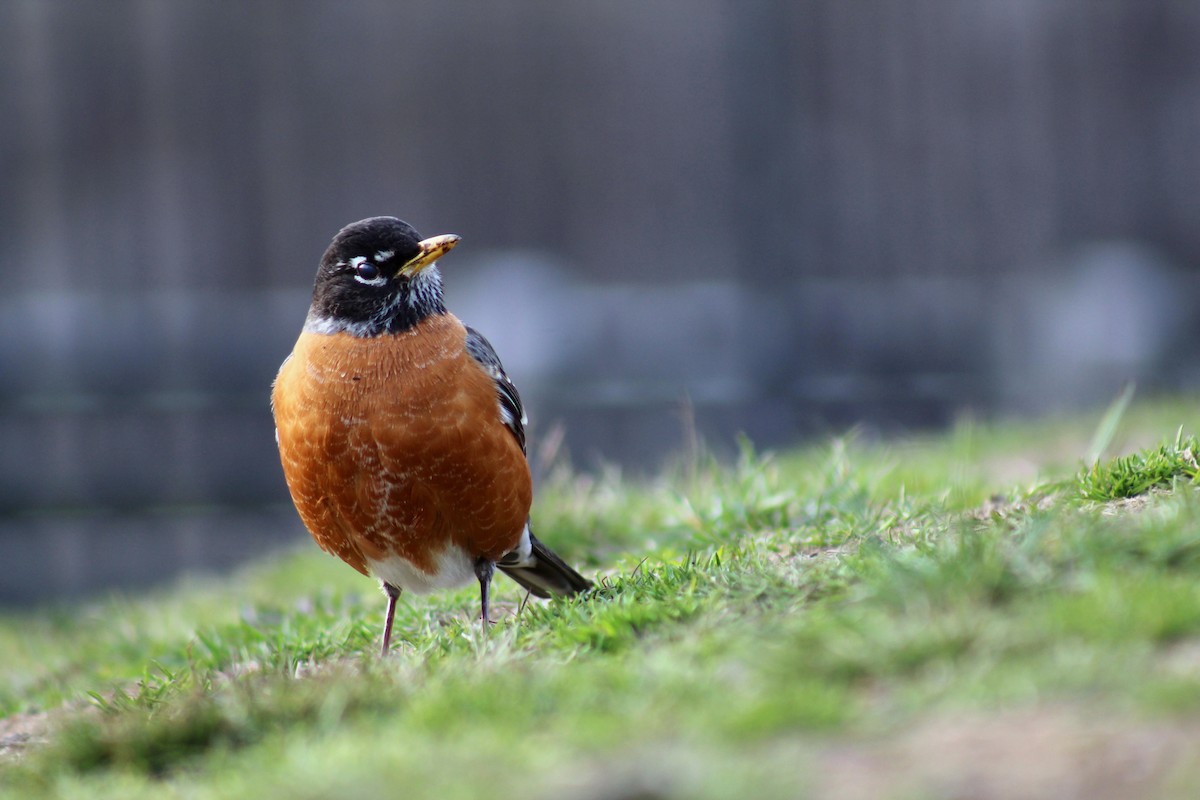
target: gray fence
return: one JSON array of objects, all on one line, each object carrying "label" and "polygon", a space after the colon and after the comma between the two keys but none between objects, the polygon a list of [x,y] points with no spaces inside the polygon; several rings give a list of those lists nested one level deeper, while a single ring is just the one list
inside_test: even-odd
[{"label": "gray fence", "polygon": [[683,2],[576,4],[338,3],[12,0],[0,11],[0,411],[0,602],[162,578],[181,568],[225,565],[303,535],[287,508],[266,406],[268,386],[300,323],[316,258],[340,224],[375,213],[399,213],[427,233],[457,231],[466,241],[444,264],[453,308],[492,337],[530,402],[537,437],[560,423],[575,461],[649,468],[683,447],[690,417],[718,450],[739,430],[771,446],[865,422],[886,429],[939,425],[962,411],[1034,411],[1105,401],[1127,379],[1166,389],[1195,387],[1200,226],[1200,5],[1170,0]]}]

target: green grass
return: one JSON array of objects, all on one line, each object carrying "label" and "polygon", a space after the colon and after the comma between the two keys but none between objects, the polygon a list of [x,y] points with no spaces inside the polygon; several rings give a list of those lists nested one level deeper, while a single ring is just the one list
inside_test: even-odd
[{"label": "green grass", "polygon": [[[1200,491],[1194,486],[1196,439],[1177,432],[1200,429],[1200,403],[1127,404],[1107,414],[1026,425],[963,421],[947,434],[877,444],[855,434],[794,452],[764,455],[745,442],[735,463],[721,466],[702,456],[650,479],[553,471],[539,493],[534,526],[558,551],[597,574],[599,589],[587,598],[528,605],[482,633],[473,589],[401,601],[396,623],[400,644],[385,662],[374,658],[384,599],[371,582],[310,546],[249,567],[226,579],[190,580],[151,593],[0,616],[0,722],[46,739],[0,756],[0,794],[15,797],[426,797],[531,796],[786,797],[858,795],[905,798],[985,794],[990,781],[1009,787],[1031,769],[1067,786],[1096,786],[1091,796],[1193,796],[1200,787],[1200,665]],[[499,590],[500,606],[514,613],[521,595],[507,582]]]},{"label": "green grass", "polygon": [[1177,480],[1184,479],[1195,482],[1200,475],[1200,465],[1197,461],[1197,455],[1200,451],[1200,439],[1193,435],[1185,438],[1181,427],[1173,442],[1163,444],[1158,447],[1116,458],[1106,463],[1097,462],[1080,474],[1079,481],[1082,495],[1089,500],[1106,501],[1135,497],[1154,489],[1171,488]]}]

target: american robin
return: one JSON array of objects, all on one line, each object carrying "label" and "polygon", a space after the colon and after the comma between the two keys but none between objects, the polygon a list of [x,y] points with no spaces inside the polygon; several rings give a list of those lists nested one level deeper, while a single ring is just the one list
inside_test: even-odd
[{"label": "american robin", "polygon": [[277,440],[286,481],[299,515],[318,545],[364,574],[380,579],[388,601],[381,652],[388,653],[396,602],[402,590],[420,593],[461,585],[475,576],[481,586],[481,620],[488,626],[490,583],[496,566],[535,596],[570,595],[589,589],[592,584],[539,541],[529,529],[532,483],[525,448],[525,416],[519,395],[490,342],[446,310],[437,259],[456,246],[461,237],[445,235],[422,239],[410,225],[393,217],[373,217],[346,226],[333,239],[318,267],[310,309],[294,350],[281,367],[271,393]]}]

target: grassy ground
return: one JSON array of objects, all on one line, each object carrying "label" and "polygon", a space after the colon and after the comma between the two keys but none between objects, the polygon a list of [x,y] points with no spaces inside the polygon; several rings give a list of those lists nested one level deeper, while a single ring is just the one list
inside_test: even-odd
[{"label": "grassy ground", "polygon": [[402,600],[396,622],[402,642],[386,662],[374,658],[384,598],[368,581],[310,545],[222,580],[188,581],[154,593],[0,617],[0,794],[16,797],[502,797],[785,797],[1192,797],[1200,795],[1200,493],[1194,485],[1200,403],[1156,403],[1030,426],[960,424],[948,435],[882,444],[852,436],[775,457],[744,449],[736,465],[718,467],[701,458],[650,481],[554,472],[540,493],[534,525],[554,548],[598,575],[602,587],[588,599],[525,606],[513,584],[501,582],[502,619],[485,636],[478,628],[475,590]]}]

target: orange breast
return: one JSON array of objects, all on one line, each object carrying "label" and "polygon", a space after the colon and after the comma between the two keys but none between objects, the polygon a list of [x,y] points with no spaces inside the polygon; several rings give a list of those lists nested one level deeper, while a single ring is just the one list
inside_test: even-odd
[{"label": "orange breast", "polygon": [[518,443],[501,422],[494,385],[465,350],[466,329],[458,319],[448,314],[426,319],[407,332],[370,338],[303,333],[276,378],[272,398],[284,475],[298,512],[317,544],[367,575],[367,561],[397,555],[432,573],[436,556],[449,542],[460,546],[471,556],[496,560],[516,546],[528,516],[532,495],[529,467]]}]

